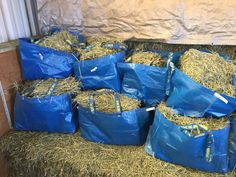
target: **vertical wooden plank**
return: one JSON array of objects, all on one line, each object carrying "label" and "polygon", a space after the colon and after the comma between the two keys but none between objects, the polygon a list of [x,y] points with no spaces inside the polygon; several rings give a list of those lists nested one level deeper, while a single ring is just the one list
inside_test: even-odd
[{"label": "vertical wooden plank", "polygon": [[[6,52],[0,53],[0,80],[2,84],[4,91],[8,108],[10,113],[11,118],[13,119],[13,111],[15,96],[15,91],[13,87],[13,83],[21,81],[21,73],[19,57],[17,49],[16,49],[11,50]],[[6,116],[5,114],[3,104],[1,99],[0,102],[0,125],[1,123],[0,130],[0,137],[8,131],[8,126]],[[1,152],[0,155],[0,177],[6,177],[7,175],[7,164],[3,154]]]},{"label": "vertical wooden plank", "polygon": [[[11,117],[12,119],[13,117],[13,111],[15,96],[15,91],[13,87],[13,83],[15,82],[19,82],[21,79],[21,73],[19,57],[18,52],[16,49],[2,53],[0,53],[0,80],[1,80],[5,95],[8,107]],[[0,120],[2,127],[1,125],[0,132],[0,136],[1,136],[6,132],[8,131],[7,121],[6,120],[6,116],[4,110],[2,101],[0,99]]]}]

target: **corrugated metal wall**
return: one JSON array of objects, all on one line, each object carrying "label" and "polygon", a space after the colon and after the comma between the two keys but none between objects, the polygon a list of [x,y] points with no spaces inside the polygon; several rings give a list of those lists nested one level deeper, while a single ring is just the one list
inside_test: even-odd
[{"label": "corrugated metal wall", "polygon": [[28,37],[32,35],[36,35],[38,31],[37,29],[37,25],[36,20],[37,16],[32,16],[37,13],[33,10],[37,9],[35,7],[35,0],[1,0],[0,3],[0,43],[19,38],[24,37]]}]

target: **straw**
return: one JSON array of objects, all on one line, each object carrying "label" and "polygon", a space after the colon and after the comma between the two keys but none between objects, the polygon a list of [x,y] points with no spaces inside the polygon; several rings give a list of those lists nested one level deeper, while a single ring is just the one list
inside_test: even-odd
[{"label": "straw", "polygon": [[136,52],[126,60],[126,62],[130,62],[134,63],[147,65],[152,66],[164,67],[165,63],[165,59],[162,59],[160,54],[152,52],[138,51],[140,52]]},{"label": "straw", "polygon": [[0,151],[2,151],[8,160],[9,172],[9,176],[19,177],[23,177],[27,176],[36,177],[48,176],[53,177],[67,177],[90,176],[117,177],[197,177],[226,177],[234,176],[236,173],[225,175],[213,173],[208,173],[199,171],[168,163],[152,157],[144,153],[144,146],[121,146],[105,145],[97,143],[89,142],[81,138],[79,132],[73,135],[61,134],[34,133],[30,132],[13,132],[10,133],[0,141]]},{"label": "straw", "polygon": [[180,44],[173,44],[165,43],[165,41],[161,40],[147,40],[145,39],[141,40],[135,39],[131,39],[125,42],[127,44],[129,49],[136,50],[165,50],[171,52],[176,52],[188,50],[192,48],[200,50],[208,50],[212,52],[215,52],[228,55],[229,57],[230,58],[236,62],[236,55],[235,50],[236,52],[236,46],[228,45],[200,45]]},{"label": "straw", "polygon": [[208,130],[218,130],[223,128],[229,124],[229,120],[228,117],[223,117],[218,119],[210,117],[205,118],[188,117],[179,115],[174,113],[171,108],[166,106],[164,102],[163,102],[158,105],[158,109],[167,119],[176,124],[182,126],[184,125],[195,124],[205,128]]},{"label": "straw", "polygon": [[51,94],[52,95],[56,96],[59,95],[66,93],[74,94],[75,93],[80,89],[80,83],[73,77],[67,77],[69,78],[61,79],[55,79],[51,78],[46,80],[44,80],[26,81],[19,85],[18,87],[18,91],[21,95],[29,97],[43,97],[47,95],[50,88],[52,87],[53,83],[57,83],[57,86],[56,84],[55,88]]},{"label": "straw", "polygon": [[104,56],[116,53],[120,51],[120,50],[109,48],[104,48],[100,46],[92,46],[91,48],[85,49],[78,49],[79,53],[79,56],[80,60],[89,60],[98,58]]},{"label": "straw", "polygon": [[[104,56],[120,52],[120,48],[115,48],[111,46],[114,44],[118,44],[121,48],[126,46],[121,39],[115,38],[111,38],[103,36],[92,36],[87,38],[87,46],[85,49],[79,48],[76,50],[79,52],[80,60],[89,60],[98,58]],[[110,45],[110,47],[106,47],[103,45]]]},{"label": "straw", "polygon": [[189,76],[194,80],[198,82],[204,86],[214,91],[215,92],[222,93],[232,97],[235,97],[235,89],[233,85],[232,84],[232,77],[235,72],[236,74],[236,66],[232,63],[226,61],[216,53],[208,53],[199,51],[194,49],[190,49],[183,54],[180,59],[179,66],[180,70]]},{"label": "straw", "polygon": [[[103,90],[99,90],[97,91],[84,91],[78,92],[77,97],[76,95],[75,101],[81,106],[87,108],[89,108],[89,99],[90,95],[94,95],[95,105],[95,109],[100,112],[112,113],[116,112],[116,106],[114,96],[115,92]],[[115,93],[118,94],[120,99],[121,111],[127,111],[139,108],[141,104],[141,102],[137,100],[121,94]]]},{"label": "straw", "polygon": [[76,37],[71,34],[67,31],[63,31],[56,33],[52,35],[39,40],[34,43],[37,44],[41,46],[54,49],[59,51],[72,52],[74,51],[72,47],[70,46],[75,42],[77,42]]},{"label": "straw", "polygon": [[87,38],[87,43],[90,45],[101,46],[103,44],[119,44],[121,46],[126,46],[121,39],[117,38],[112,38],[104,36],[92,36]]}]

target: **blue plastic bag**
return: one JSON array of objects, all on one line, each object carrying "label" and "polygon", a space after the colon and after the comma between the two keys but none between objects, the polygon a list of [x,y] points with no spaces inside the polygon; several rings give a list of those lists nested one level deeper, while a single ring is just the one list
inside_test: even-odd
[{"label": "blue plastic bag", "polygon": [[[73,74],[73,63],[78,59],[71,53],[69,53],[48,48],[31,43],[30,38],[21,38],[19,41],[19,45],[21,64],[23,79],[26,80],[44,79],[51,78],[64,78],[69,76]],[[79,41],[84,42],[85,39],[82,35],[75,31],[69,31],[70,33],[76,37]],[[53,33],[59,32],[60,30],[61,29],[56,29]]]},{"label": "blue plastic bag", "polygon": [[228,170],[228,147],[229,129],[229,125],[228,125],[222,129],[210,131],[206,131],[199,135],[191,135],[188,133],[188,129],[177,125],[171,122],[167,119],[156,109],[155,115],[154,122],[149,132],[146,143],[145,147],[145,151],[149,154],[164,161],[189,167],[205,171],[212,172],[226,173]]},{"label": "blue plastic bag", "polygon": [[[185,74],[183,73],[172,65],[168,68],[171,76],[170,84],[170,88],[166,91],[171,94],[167,100],[166,105],[175,109],[176,113],[183,115],[197,117],[213,116],[214,117],[222,117],[231,114],[236,108],[236,98],[230,97],[226,95],[214,92],[195,81]],[[172,58],[172,62],[176,64],[184,52],[175,52]],[[230,60],[228,56],[224,54],[218,54],[222,57],[227,61]],[[234,82],[236,77],[233,74],[233,85],[236,86],[236,82]],[[199,51],[210,53],[210,51],[206,50],[201,50]]]},{"label": "blue plastic bag", "polygon": [[170,95],[166,102],[166,105],[175,109],[176,113],[183,115],[197,117],[211,116],[216,117],[222,117],[230,114],[236,110],[236,99],[223,94],[220,94],[212,91],[191,79],[191,78],[180,71],[176,67],[172,73],[171,80],[171,84]]},{"label": "blue plastic bag", "polygon": [[[145,108],[141,108],[123,112],[111,113],[104,113],[96,111],[94,105],[89,109],[79,106],[78,111],[80,130],[81,136],[86,139],[90,141],[106,144],[123,145],[141,145],[145,143],[149,127],[151,123],[150,111]],[[90,103],[95,102],[90,100]]]},{"label": "blue plastic bag", "polygon": [[229,165],[229,169],[231,170],[235,170],[236,168],[236,123],[233,119],[231,123],[232,131],[232,141],[231,141],[229,146],[230,150],[229,149],[230,154]]},{"label": "blue plastic bag", "polygon": [[[135,98],[143,101],[146,107],[147,106],[154,106],[161,101],[166,98],[166,90],[168,75],[168,71],[166,67],[160,68],[162,67],[149,66],[141,64],[127,63],[118,63],[117,65],[120,74],[122,83],[121,86],[121,93],[124,94],[131,95]],[[169,53],[165,51],[152,51],[152,52],[161,54],[162,58],[167,58],[169,57]]]},{"label": "blue plastic bag", "polygon": [[57,133],[73,133],[76,131],[78,122],[76,113],[76,109],[73,109],[71,95],[67,94],[63,94],[58,96],[48,96],[40,98],[30,98],[22,96],[17,92],[14,108],[14,114],[15,128],[16,130],[37,131],[43,131]]},{"label": "blue plastic bag", "polygon": [[125,51],[121,51],[116,53],[90,60],[82,60],[74,63],[74,70],[76,79],[80,80],[81,84],[81,86],[84,90],[91,89],[93,90],[98,89],[106,88],[107,89],[111,89],[115,91],[120,92],[120,78],[117,70],[116,63],[121,62],[123,62],[123,60],[125,56]]},{"label": "blue plastic bag", "polygon": [[30,42],[30,39],[25,38],[19,40],[19,47],[21,59],[21,64],[23,79],[26,80],[46,79],[49,78],[64,78],[69,76],[73,74],[73,62],[77,59],[72,54],[65,52],[61,51],[57,51],[53,49],[48,48],[36,45]]}]

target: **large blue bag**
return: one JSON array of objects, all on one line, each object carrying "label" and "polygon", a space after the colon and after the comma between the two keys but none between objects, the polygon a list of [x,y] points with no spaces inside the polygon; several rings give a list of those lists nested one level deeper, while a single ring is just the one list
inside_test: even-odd
[{"label": "large blue bag", "polygon": [[[31,43],[30,38],[21,38],[19,41],[19,48],[20,54],[21,64],[23,79],[26,80],[44,79],[51,78],[64,78],[69,76],[73,74],[73,64],[77,59],[73,54],[48,48]],[[83,42],[85,40],[84,37],[77,32],[75,31],[69,31],[72,35],[76,36],[78,40]],[[57,30],[58,31],[54,31],[54,33],[59,31]]]},{"label": "large blue bag", "polygon": [[40,46],[37,45],[30,42],[30,39],[24,38],[23,38],[19,40],[19,47],[21,59],[21,64],[23,79],[26,80],[46,79],[49,78],[64,78],[69,76],[73,74],[73,63],[76,59],[75,56],[69,53],[48,48]]},{"label": "large blue bag", "polygon": [[231,131],[232,135],[232,142],[231,140],[230,145],[229,149],[230,148],[229,152],[230,152],[229,168],[231,170],[235,170],[236,168],[236,123],[233,119],[231,123],[232,133]]},{"label": "large blue bag", "polygon": [[40,98],[30,98],[22,96],[17,92],[14,108],[14,114],[15,128],[16,130],[37,131],[43,131],[57,133],[73,133],[76,131],[78,122],[76,112],[72,105],[71,94],[64,94],[57,96],[47,96]]},{"label": "large blue bag", "polygon": [[[220,117],[228,115],[232,113],[236,108],[236,98],[230,97],[226,95],[214,92],[195,81],[185,74],[181,72],[181,71],[174,67],[173,63],[177,63],[181,56],[185,52],[175,52],[172,58],[172,62],[170,63],[169,72],[171,77],[170,84],[171,88],[166,91],[171,94],[167,100],[166,105],[175,109],[176,113],[183,115],[197,117],[211,116],[216,117]],[[224,54],[220,54],[225,60],[229,60],[229,57]],[[200,51],[210,53],[210,51],[204,50]],[[233,81],[236,79],[233,74]],[[236,86],[236,81],[232,84]]]},{"label": "large blue bag", "polygon": [[120,92],[120,78],[117,70],[116,63],[121,62],[123,62],[125,55],[125,51],[121,51],[116,53],[90,60],[82,60],[74,63],[74,70],[76,79],[80,80],[81,84],[81,87],[85,90],[90,89],[94,90],[97,89],[107,88],[105,89],[111,89],[115,91]]},{"label": "large blue bag", "polygon": [[175,109],[176,113],[183,115],[197,117],[212,116],[216,117],[220,117],[225,116],[230,114],[236,110],[236,99],[223,94],[216,93],[199,84],[176,68],[172,69],[172,73],[170,85],[171,84],[170,95],[166,102],[166,105]]},{"label": "large blue bag", "polygon": [[146,142],[145,151],[149,154],[164,161],[189,167],[205,171],[211,172],[215,172],[226,173],[228,170],[228,147],[229,129],[229,125],[228,125],[222,129],[210,131],[205,131],[205,133],[198,135],[190,135],[188,132],[189,129],[177,125],[171,122],[167,119],[156,109],[154,122],[150,130]]},{"label": "large blue bag", "polygon": [[86,139],[90,141],[106,144],[123,145],[141,145],[145,142],[149,127],[151,123],[150,112],[144,108],[137,109],[123,112],[111,113],[104,113],[96,111],[94,105],[90,109],[79,106],[78,111],[80,130],[81,136]]},{"label": "large blue bag", "polygon": [[[117,64],[121,79],[122,84],[121,87],[121,93],[131,95],[135,98],[143,101],[146,107],[147,106],[154,106],[161,101],[166,98],[166,89],[168,77],[168,71],[166,67],[160,68],[162,67],[146,66],[148,65],[129,63],[119,63]],[[153,51],[153,52],[161,54],[162,58],[167,58],[169,57],[169,53],[165,51]]]}]

